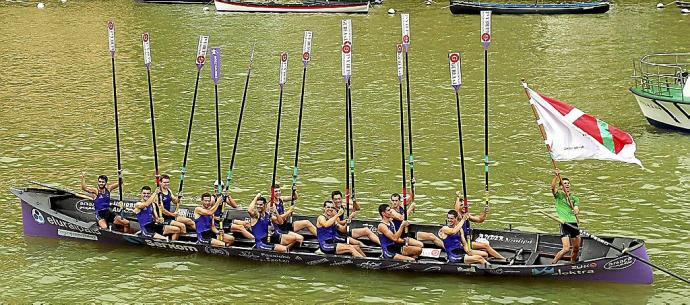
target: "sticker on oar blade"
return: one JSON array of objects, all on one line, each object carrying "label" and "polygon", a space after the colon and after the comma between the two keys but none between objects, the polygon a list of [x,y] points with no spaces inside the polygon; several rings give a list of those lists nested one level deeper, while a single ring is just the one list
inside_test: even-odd
[{"label": "sticker on oar blade", "polygon": [[288,56],[289,55],[285,52],[281,52],[280,57],[280,68],[279,83],[281,86],[285,84],[287,76]]},{"label": "sticker on oar blade", "polygon": [[196,64],[198,69],[201,69],[205,62],[206,58],[208,44],[209,36],[205,36],[201,35],[203,36],[199,36],[198,46],[197,49]]},{"label": "sticker on oar blade", "polygon": [[114,24],[112,20],[109,20],[107,24],[108,32],[109,50],[111,53],[111,57],[114,57],[115,51],[115,35]]},{"label": "sticker on oar blade", "polygon": [[397,54],[396,53],[397,63],[397,75],[400,83],[402,81],[403,73],[403,57],[402,53],[403,49],[403,45],[401,44],[397,44],[396,48]]},{"label": "sticker on oar blade", "polygon": [[310,61],[311,57],[312,37],[312,32],[310,31],[305,31],[304,34],[303,44],[302,61],[306,68],[307,65]]},{"label": "sticker on oar blade", "polygon": [[481,34],[480,38],[483,45],[484,49],[488,49],[491,41],[491,11],[481,11]]},{"label": "sticker on oar blade", "polygon": [[461,85],[461,60],[460,53],[449,53],[448,57],[449,59],[449,66],[450,72],[451,84],[457,91]]},{"label": "sticker on oar blade", "polygon": [[351,65],[352,39],[352,27],[351,20],[342,20],[342,40],[343,42],[341,52],[342,56],[341,65],[342,74],[346,81],[348,81],[351,75],[351,71],[352,67]]},{"label": "sticker on oar blade", "polygon": [[151,63],[150,41],[150,37],[148,32],[146,32],[142,34],[142,42],[144,54],[144,62],[146,67],[149,67]]},{"label": "sticker on oar blade", "polygon": [[402,15],[401,13],[402,33],[402,44],[406,51],[409,49],[410,41],[410,29],[409,18],[409,14],[405,13],[403,13]]},{"label": "sticker on oar blade", "polygon": [[211,76],[215,84],[217,85],[219,81],[221,72],[221,57],[220,48],[212,48],[211,51],[211,63],[210,61],[211,67]]}]

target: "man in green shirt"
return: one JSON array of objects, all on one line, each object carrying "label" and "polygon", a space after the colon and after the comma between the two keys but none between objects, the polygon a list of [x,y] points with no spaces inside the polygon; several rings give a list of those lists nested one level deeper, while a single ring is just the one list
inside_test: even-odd
[{"label": "man in green shirt", "polygon": [[[558,174],[551,180],[551,190],[555,200],[555,206],[559,219],[563,222],[568,224],[561,224],[560,229],[562,244],[562,248],[555,256],[551,264],[556,264],[563,256],[569,252],[572,243],[573,251],[571,257],[571,262],[576,262],[581,242],[580,234],[578,229],[578,221],[577,216],[579,213],[579,197],[573,196],[570,190],[570,182],[568,178],[562,177],[562,188],[566,191],[564,192],[556,188],[560,178]],[[570,197],[571,206],[566,198]]]}]

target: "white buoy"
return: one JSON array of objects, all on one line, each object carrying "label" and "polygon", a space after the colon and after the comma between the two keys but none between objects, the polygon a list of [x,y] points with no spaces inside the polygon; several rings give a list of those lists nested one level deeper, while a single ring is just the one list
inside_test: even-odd
[{"label": "white buoy", "polygon": [[204,6],[203,11],[209,11],[209,7],[208,6]]},{"label": "white buoy", "polygon": [[392,15],[395,14],[395,9],[391,8],[388,9],[388,14]]},{"label": "white buoy", "polygon": [[425,3],[426,5],[430,5],[434,2],[431,0],[426,0]]},{"label": "white buoy", "polygon": [[681,13],[684,14],[690,14],[690,9],[684,8],[685,9],[681,9]]},{"label": "white buoy", "polygon": [[63,4],[67,3],[67,0],[61,0],[59,1]]},{"label": "white buoy", "polygon": [[656,6],[656,8],[659,8],[660,9],[665,7],[666,6],[662,3],[658,3]]},{"label": "white buoy", "polygon": [[37,5],[38,10],[39,9],[43,9],[45,6],[45,4],[41,2],[40,1]]}]

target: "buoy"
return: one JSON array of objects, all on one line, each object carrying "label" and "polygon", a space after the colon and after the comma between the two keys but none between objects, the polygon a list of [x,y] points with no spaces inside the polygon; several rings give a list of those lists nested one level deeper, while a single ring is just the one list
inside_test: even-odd
[{"label": "buoy", "polygon": [[388,14],[392,15],[395,14],[395,9],[391,8],[388,9]]},{"label": "buoy", "polygon": [[208,6],[204,6],[203,11],[209,11],[209,7]]},{"label": "buoy", "polygon": [[426,5],[430,5],[434,2],[431,0],[426,0],[425,3]]},{"label": "buoy", "polygon": [[64,4],[67,3],[67,0],[60,0],[60,2]]},{"label": "buoy", "polygon": [[659,8],[660,9],[665,7],[666,6],[662,3],[658,3],[656,6],[656,8]]},{"label": "buoy", "polygon": [[690,14],[690,9],[684,8],[685,9],[681,9],[681,13],[684,14]]},{"label": "buoy", "polygon": [[38,10],[39,9],[43,9],[45,6],[45,4],[41,2],[40,1],[37,5]]}]

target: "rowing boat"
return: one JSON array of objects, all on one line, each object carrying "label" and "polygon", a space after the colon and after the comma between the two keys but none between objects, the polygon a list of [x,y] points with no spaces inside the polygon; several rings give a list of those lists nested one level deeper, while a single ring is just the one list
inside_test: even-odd
[{"label": "rowing boat", "polygon": [[318,1],[294,3],[258,2],[254,2],[230,0],[214,0],[215,5],[217,12],[246,12],[269,13],[364,13],[368,13],[369,7],[369,2],[346,2],[324,1]]},{"label": "rowing boat", "polygon": [[[136,234],[127,234],[115,230],[101,229],[97,225],[92,201],[72,192],[43,184],[47,187],[11,188],[21,202],[24,235],[77,240],[88,240],[102,243],[131,245],[156,249],[193,253],[203,253],[228,257],[241,257],[253,260],[282,263],[299,263],[307,265],[350,266],[366,269],[411,271],[415,272],[478,275],[534,277],[563,280],[602,281],[635,284],[650,284],[653,280],[652,270],[648,265],[590,238],[583,238],[581,254],[577,262],[551,265],[550,261],[561,246],[559,235],[511,230],[473,229],[473,239],[482,238],[488,240],[494,248],[508,259],[504,262],[493,262],[490,266],[447,263],[444,252],[430,244],[426,245],[425,256],[413,262],[404,262],[380,258],[380,249],[367,240],[368,247],[364,247],[367,257],[357,258],[351,256],[323,254],[318,251],[318,241],[307,232],[299,232],[305,236],[305,242],[288,253],[283,253],[254,249],[252,241],[239,238],[232,247],[214,247],[197,243],[193,234],[182,235],[178,241],[155,240]],[[642,259],[648,259],[644,240],[624,237],[598,237]],[[133,207],[134,201],[124,201],[124,214],[130,221],[133,231],[139,230],[135,215],[127,211]],[[437,232],[441,225],[411,224],[410,232],[422,231]],[[248,214],[245,209],[230,209],[224,217],[244,219]],[[375,231],[378,221],[352,221],[352,227],[368,227]],[[178,210],[180,214],[192,217],[193,210],[189,207]],[[295,215],[294,220],[308,219],[314,223],[315,218]]]},{"label": "rowing boat", "polygon": [[679,8],[685,8],[690,9],[690,1],[684,1],[676,0],[675,3]]},{"label": "rowing boat", "polygon": [[450,0],[450,9],[453,14],[478,14],[482,11],[490,11],[494,14],[589,14],[604,13],[608,11],[610,6],[609,2],[589,2],[567,3],[504,3],[474,2]]}]

